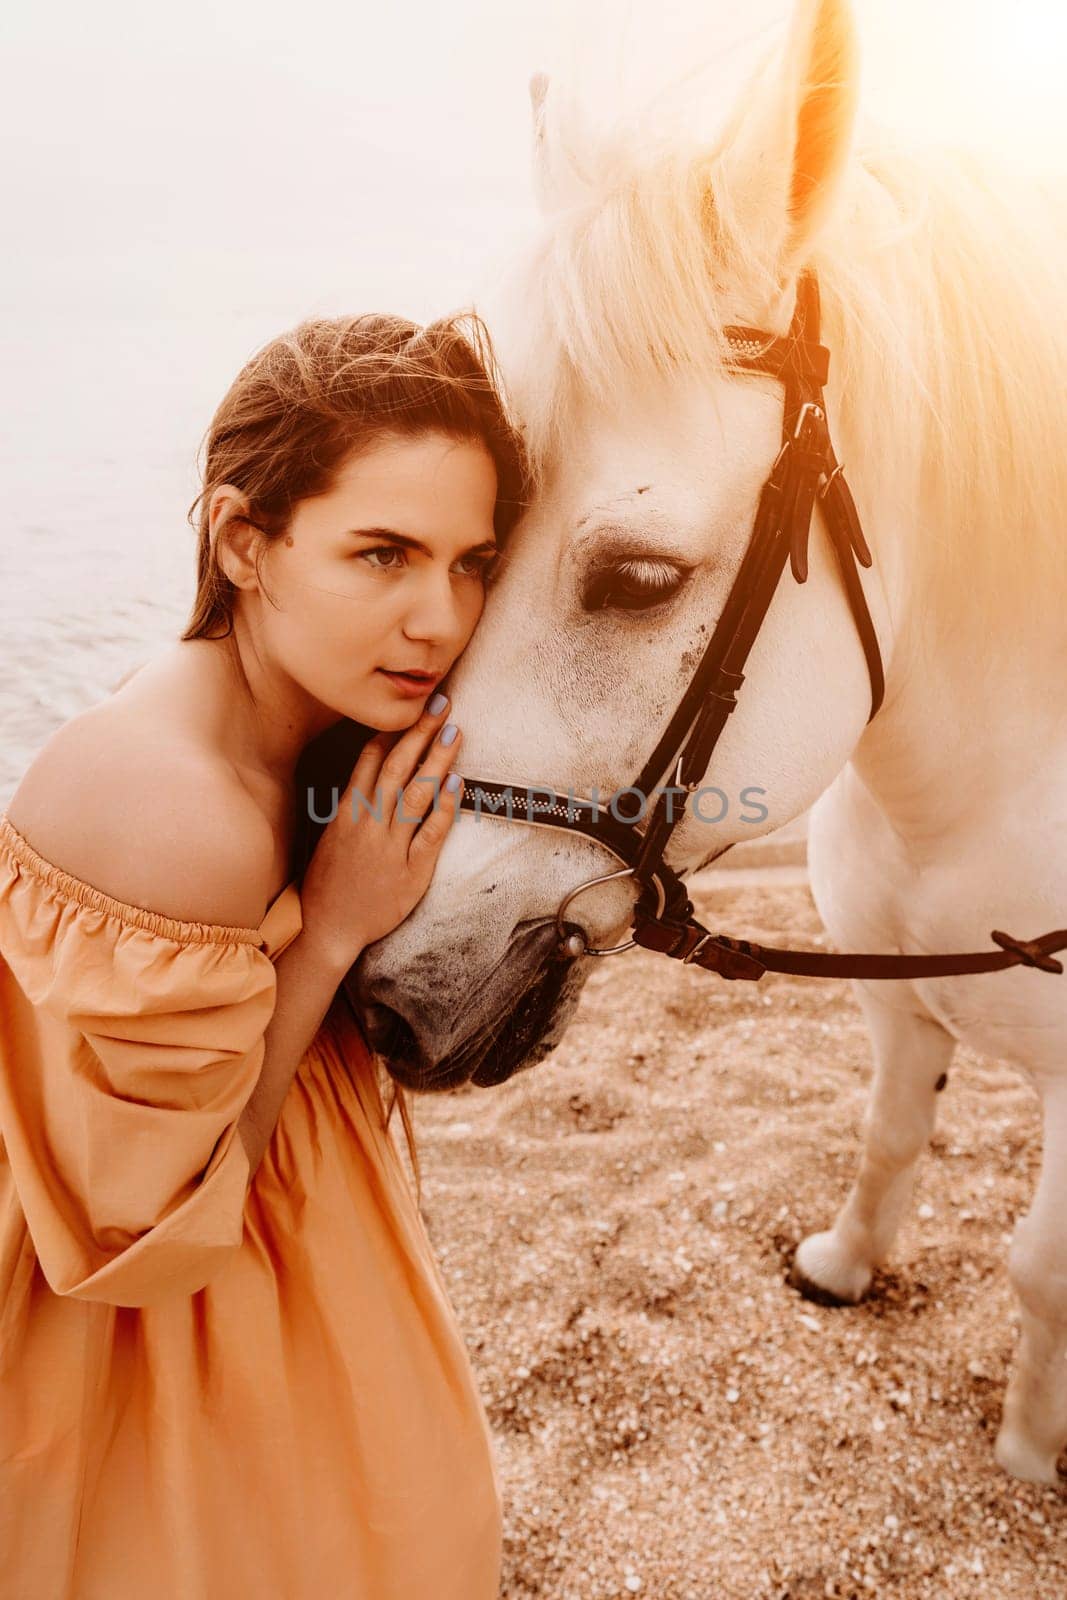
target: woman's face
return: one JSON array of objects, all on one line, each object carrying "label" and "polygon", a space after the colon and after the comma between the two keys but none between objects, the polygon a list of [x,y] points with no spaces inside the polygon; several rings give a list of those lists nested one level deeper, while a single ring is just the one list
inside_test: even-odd
[{"label": "woman's face", "polygon": [[497,480],[493,459],[482,443],[461,440],[436,432],[384,438],[341,465],[330,491],[298,503],[286,535],[271,542],[260,562],[264,585],[277,610],[258,593],[250,597],[257,648],[303,692],[328,710],[383,731],[410,727],[471,637],[484,603],[486,575],[496,549],[494,522]]}]

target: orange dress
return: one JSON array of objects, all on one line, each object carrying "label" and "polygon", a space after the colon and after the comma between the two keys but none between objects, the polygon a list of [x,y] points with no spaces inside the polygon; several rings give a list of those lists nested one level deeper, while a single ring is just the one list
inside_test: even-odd
[{"label": "orange dress", "polygon": [[328,1017],[299,1065],[253,1184],[236,1122],[257,1081],[276,990],[275,960],[302,928],[298,890],[290,883],[257,930],[184,922],[120,902],[45,861],[3,815],[0,822],[0,1596],[16,1600],[497,1600],[500,1580],[500,1493],[489,1430],[464,1345],[403,1167],[383,1120],[371,1056],[357,1029]]}]

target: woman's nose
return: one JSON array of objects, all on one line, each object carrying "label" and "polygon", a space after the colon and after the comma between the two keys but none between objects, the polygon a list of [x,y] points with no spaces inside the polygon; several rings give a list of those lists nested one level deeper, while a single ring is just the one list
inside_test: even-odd
[{"label": "woman's nose", "polygon": [[470,606],[464,607],[447,573],[442,576],[429,578],[420,585],[418,594],[413,598],[404,623],[404,631],[409,638],[449,642],[462,638],[470,625],[467,615]]}]

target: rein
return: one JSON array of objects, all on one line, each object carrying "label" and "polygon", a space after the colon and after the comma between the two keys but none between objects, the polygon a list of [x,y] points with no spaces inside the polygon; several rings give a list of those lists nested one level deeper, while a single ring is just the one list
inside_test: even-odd
[{"label": "rein", "polygon": [[[743,327],[725,328],[729,369],[769,374],[784,384],[782,444],[759,500],[750,541],[706,650],[662,736],[632,785],[617,792],[608,811],[597,801],[536,786],[525,787],[466,778],[459,806],[476,813],[504,811],[506,819],[581,833],[603,845],[625,864],[621,869],[584,882],[564,898],[555,916],[561,954],[571,959],[614,954],[638,945],[732,979],[758,980],[768,970],[804,976],[901,979],[997,971],[1020,964],[1059,974],[1064,968],[1051,952],[1067,948],[1067,928],[1027,941],[996,930],[990,936],[1001,950],[933,955],[834,954],[761,945],[711,932],[696,920],[683,878],[664,860],[670,837],[685,815],[689,796],[700,787],[744,679],[743,669],[763,623],[787,561],[798,584],[807,581],[811,518],[818,499],[865,656],[871,685],[870,723],[883,702],[885,683],[881,654],[856,564],[873,565],[856,507],[831,441],[823,396],[830,354],[820,342],[820,295],[814,273],[804,272],[798,280],[796,306],[786,338]],[[629,875],[642,887],[633,910],[633,938],[607,949],[591,948],[581,928],[564,920],[568,905],[587,889]],[[657,784],[670,775],[646,819],[645,810]]]}]

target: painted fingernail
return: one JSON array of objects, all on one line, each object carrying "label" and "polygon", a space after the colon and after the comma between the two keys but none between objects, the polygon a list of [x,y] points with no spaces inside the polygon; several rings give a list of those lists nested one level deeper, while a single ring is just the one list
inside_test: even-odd
[{"label": "painted fingernail", "polygon": [[451,745],[454,741],[458,732],[458,726],[452,723],[447,723],[442,731],[440,738],[440,742],[445,746]]},{"label": "painted fingernail", "polygon": [[448,698],[445,694],[438,692],[429,701],[427,709],[430,714],[437,715],[441,713],[448,704]]},{"label": "painted fingernail", "polygon": [[460,787],[461,781],[461,775],[454,771],[449,773],[445,781],[445,789],[451,793],[456,793]]}]

